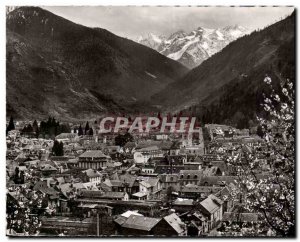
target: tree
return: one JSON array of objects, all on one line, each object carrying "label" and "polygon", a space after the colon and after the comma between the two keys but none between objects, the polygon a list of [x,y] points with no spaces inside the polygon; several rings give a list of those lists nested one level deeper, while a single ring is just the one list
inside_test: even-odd
[{"label": "tree", "polygon": [[205,127],[201,130],[203,130],[203,135],[204,143],[209,143],[211,141],[211,137],[209,133],[208,128]]},{"label": "tree", "polygon": [[257,130],[257,132],[256,132],[259,137],[263,138],[264,136],[264,134],[263,129],[261,125],[258,125]]},{"label": "tree", "polygon": [[42,121],[40,123],[40,131],[39,129],[40,135],[41,133],[43,137],[45,137],[46,131],[46,124],[47,126],[46,122]]},{"label": "tree", "polygon": [[55,140],[52,148],[52,154],[56,156],[62,156],[64,155],[63,144],[62,142],[57,142],[59,141]]},{"label": "tree", "polygon": [[88,132],[88,135],[93,135],[93,129],[91,127]]},{"label": "tree", "polygon": [[85,134],[87,134],[90,128],[89,125],[88,120],[85,127]]},{"label": "tree", "polygon": [[22,133],[28,134],[32,134],[33,132],[33,128],[31,124],[28,124],[27,126],[26,124],[22,130]]},{"label": "tree", "polygon": [[60,151],[58,151],[59,147],[59,142],[56,140],[55,139],[52,149],[52,154],[56,156],[58,155],[56,154]]},{"label": "tree", "polygon": [[122,147],[128,142],[132,142],[134,140],[132,135],[128,132],[127,131],[124,135],[120,134],[118,134],[115,138],[115,145],[118,145]]},{"label": "tree", "polygon": [[63,142],[60,142],[59,145],[59,151],[58,155],[61,156],[65,155],[64,154]]},{"label": "tree", "polygon": [[40,126],[39,133],[41,133],[43,137],[48,137],[50,136],[53,140],[57,134],[58,135],[63,132],[67,132],[68,134],[70,131],[70,126],[69,128],[68,124],[64,124],[60,125],[61,124],[57,121],[56,121],[54,117],[49,117],[47,121],[48,122],[42,121],[41,120]]},{"label": "tree", "polygon": [[249,125],[248,120],[246,116],[242,114],[242,117],[239,118],[237,122],[237,127],[238,129],[242,129],[249,128]]},{"label": "tree", "polygon": [[[276,94],[272,85],[272,81],[270,77],[266,77],[264,82],[270,86],[271,92],[269,97],[264,96],[264,102],[262,105],[266,113],[266,118],[258,118],[259,123],[263,129],[265,141],[263,153],[261,145],[252,148],[252,150],[247,149],[243,149],[243,145],[237,146],[235,150],[241,150],[234,156],[229,156],[226,160],[237,168],[238,172],[238,191],[244,195],[244,206],[248,211],[258,213],[263,217],[265,223],[277,236],[290,237],[295,237],[295,126],[294,103],[294,94],[293,83],[289,80],[280,83],[282,93]],[[269,168],[266,175],[261,174],[262,167],[266,162]],[[265,156],[262,161],[261,155]]]},{"label": "tree", "polygon": [[13,118],[11,115],[9,123],[7,127],[6,133],[8,133],[10,131],[15,129],[14,120],[13,122]]},{"label": "tree", "polygon": [[202,117],[201,123],[201,127],[204,128],[205,127],[206,119],[204,115]]},{"label": "tree", "polygon": [[39,134],[39,129],[38,124],[36,120],[34,120],[33,124],[32,128],[33,126],[33,131],[36,135],[37,138]]},{"label": "tree", "polygon": [[71,129],[68,123],[63,123],[65,124],[62,124],[58,127],[60,127],[60,133],[70,133],[71,131]]},{"label": "tree", "polygon": [[80,124],[78,131],[78,136],[82,136],[83,134],[83,130]]},{"label": "tree", "polygon": [[124,137],[125,144],[124,145],[128,142],[133,142],[134,140],[133,136],[128,132],[126,132],[123,137]]}]

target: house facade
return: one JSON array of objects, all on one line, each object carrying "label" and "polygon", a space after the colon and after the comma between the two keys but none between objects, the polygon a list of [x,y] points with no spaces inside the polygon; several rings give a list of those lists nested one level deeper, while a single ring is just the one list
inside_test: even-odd
[{"label": "house facade", "polygon": [[147,194],[147,199],[159,199],[161,194],[161,191],[162,189],[160,180],[157,178],[146,177],[148,178],[144,178],[140,179],[139,184],[139,192],[146,194]]},{"label": "house facade", "polygon": [[209,230],[210,230],[216,226],[219,221],[222,221],[223,211],[223,201],[217,197],[215,195],[211,194],[204,200],[200,203],[200,205],[202,213],[208,217],[208,226]]},{"label": "house facade", "polygon": [[103,153],[102,151],[98,150],[88,150],[79,156],[78,165],[79,168],[86,169],[99,169],[107,166],[107,163],[111,161],[111,157],[108,156]]}]

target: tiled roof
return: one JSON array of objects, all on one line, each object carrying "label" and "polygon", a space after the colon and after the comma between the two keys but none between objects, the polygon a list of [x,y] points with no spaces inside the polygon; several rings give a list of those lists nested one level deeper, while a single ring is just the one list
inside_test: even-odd
[{"label": "tiled roof", "polygon": [[141,181],[140,184],[145,187],[148,188],[153,187],[146,181]]},{"label": "tiled roof", "polygon": [[147,196],[147,193],[143,192],[139,192],[132,194],[132,196],[139,197],[139,198]]},{"label": "tiled roof", "polygon": [[91,178],[100,177],[102,176],[101,173],[96,170],[91,169],[87,169],[89,170],[85,170],[81,172],[87,175],[87,176]]},{"label": "tiled roof", "polygon": [[197,174],[197,175],[201,174],[202,176],[203,171],[201,170],[182,170],[181,169],[180,174],[186,175],[191,174],[189,175],[193,175]]},{"label": "tiled roof", "polygon": [[184,232],[184,225],[185,225],[178,216],[174,213],[173,213],[169,215],[164,217],[164,219],[178,234],[182,234],[180,233]]},{"label": "tiled roof", "polygon": [[84,158],[94,158],[92,157],[96,158],[94,157],[101,158],[109,158],[109,157],[105,155],[102,151],[98,150],[87,150],[87,151],[80,155],[79,157]]},{"label": "tiled roof", "polygon": [[140,152],[144,152],[157,151],[159,150],[158,146],[150,146],[142,148],[141,148],[136,151]]},{"label": "tiled roof", "polygon": [[58,135],[54,138],[59,139],[63,139],[74,138],[78,135],[74,133],[62,133]]},{"label": "tiled roof", "polygon": [[146,231],[151,231],[161,220],[160,218],[142,217],[142,216],[131,215],[122,225],[122,227],[127,228]]},{"label": "tiled roof", "polygon": [[136,176],[135,176],[128,174],[120,174],[119,176],[119,180],[124,183],[124,182],[128,184],[129,187],[132,187],[133,186],[135,181],[136,181]]},{"label": "tiled roof", "polygon": [[107,191],[103,193],[102,198],[122,198],[120,199],[124,198],[125,194],[125,192],[117,192]]},{"label": "tiled roof", "polygon": [[114,222],[120,225],[124,224],[126,222],[127,218],[122,216],[118,216],[115,220],[114,218]]},{"label": "tiled roof", "polygon": [[220,167],[219,169],[217,166],[214,166],[210,167],[206,167],[203,171],[203,175],[206,176],[213,176],[217,174],[218,170],[220,171]]},{"label": "tiled roof", "polygon": [[147,177],[141,177],[137,178],[141,181],[140,183],[145,186],[147,187],[151,187],[156,186],[159,181],[159,178]]},{"label": "tiled roof", "polygon": [[88,191],[82,191],[81,197],[92,198],[124,198],[125,194],[124,192],[114,192],[108,191],[104,192],[100,191],[90,191],[86,190]]},{"label": "tiled roof", "polygon": [[206,176],[201,179],[200,185],[205,185],[207,182],[207,185],[211,186],[214,185],[219,185],[221,181],[222,182],[225,182],[227,184],[231,183],[235,183],[235,180],[238,180],[238,177],[236,176]]},{"label": "tiled roof", "polygon": [[182,187],[180,191],[186,193],[214,193],[219,191],[223,188],[221,187],[205,186],[200,186],[194,185],[190,186],[186,185],[187,186]]},{"label": "tiled roof", "polygon": [[33,189],[33,190],[42,192],[43,193],[50,195],[56,195],[58,194],[58,190],[57,192],[54,188],[50,187],[48,187],[45,181],[40,181],[36,183]]},{"label": "tiled roof", "polygon": [[71,183],[66,183],[62,184],[58,186],[63,194],[66,196],[67,196],[67,193],[71,191],[73,189]]},{"label": "tiled roof", "polygon": [[84,183],[78,182],[77,183],[73,183],[73,187],[77,189],[84,189],[85,188],[83,184]]},{"label": "tiled roof", "polygon": [[123,182],[119,180],[110,180],[111,185],[114,187],[119,187],[123,186]]},{"label": "tiled roof", "polygon": [[199,204],[204,208],[204,209],[210,213],[213,213],[218,210],[223,202],[224,201],[222,201],[218,198],[215,196],[211,194],[212,195],[210,195],[204,200]]}]

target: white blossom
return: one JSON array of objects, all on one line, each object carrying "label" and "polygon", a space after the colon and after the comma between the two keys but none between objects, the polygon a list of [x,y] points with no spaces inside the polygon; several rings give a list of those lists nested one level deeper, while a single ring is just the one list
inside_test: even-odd
[{"label": "white blossom", "polygon": [[287,103],[282,103],[281,106],[281,111],[285,111],[288,107]]},{"label": "white blossom", "polygon": [[270,103],[271,105],[272,101],[268,98],[265,98],[264,102],[265,100],[265,103]]},{"label": "white blossom", "polygon": [[276,94],[274,98],[275,101],[280,102],[280,98],[279,95]]},{"label": "white blossom", "polygon": [[270,77],[266,76],[264,80],[265,83],[270,84],[271,84],[272,81]]},{"label": "white blossom", "polygon": [[292,89],[293,88],[293,84],[294,83],[290,82],[288,84],[289,89]]},{"label": "white blossom", "polygon": [[271,109],[269,105],[265,104],[264,105],[264,109],[265,111],[269,111]]},{"label": "white blossom", "polygon": [[288,92],[286,88],[284,88],[283,87],[282,92],[285,96],[288,96]]}]

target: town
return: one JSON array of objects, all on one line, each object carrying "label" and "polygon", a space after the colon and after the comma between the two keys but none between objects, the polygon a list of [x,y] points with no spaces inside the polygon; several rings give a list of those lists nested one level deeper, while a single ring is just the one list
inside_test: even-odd
[{"label": "town", "polygon": [[296,8],[291,5],[237,6],[172,5],[124,5],[116,6],[75,4],[58,6],[23,6],[19,4],[6,7],[6,50],[5,103],[6,177],[6,237],[102,237],[217,238],[249,237],[296,238],[296,150],[296,118],[295,31],[297,27]]},{"label": "town", "polygon": [[61,124],[53,118],[43,121],[14,121],[12,117],[8,125],[6,141],[7,145],[7,234],[14,236],[24,235],[35,236],[147,236],[168,237],[187,236],[191,237],[224,236],[273,236],[273,232],[257,212],[249,212],[246,208],[245,195],[238,182],[240,169],[228,161],[230,157],[243,156],[244,152],[249,152],[253,149],[259,150],[260,162],[261,166],[255,171],[260,178],[268,177],[270,166],[265,156],[266,143],[260,134],[259,130],[239,129],[226,125],[214,124],[200,124],[197,133],[160,132],[160,127],[154,127],[149,133],[137,132],[129,133],[124,129],[117,133],[100,133],[99,121],[86,122],[81,125],[70,123]]}]

